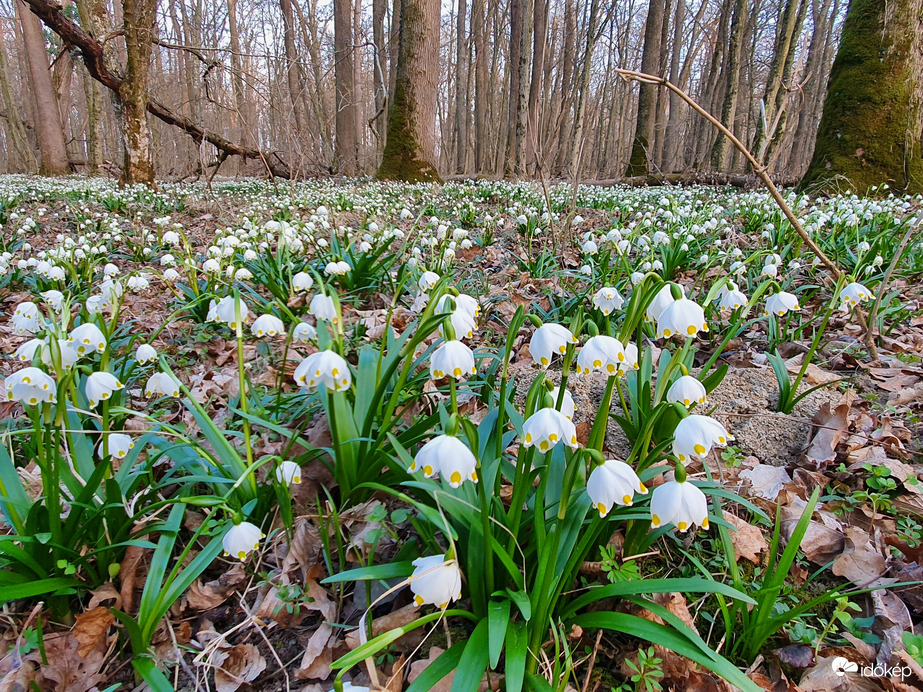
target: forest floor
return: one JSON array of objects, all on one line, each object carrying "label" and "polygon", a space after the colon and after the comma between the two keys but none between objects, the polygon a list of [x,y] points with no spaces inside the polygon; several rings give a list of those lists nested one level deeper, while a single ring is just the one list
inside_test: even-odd
[{"label": "forest floor", "polygon": [[[923,244],[914,236],[894,259],[918,206],[914,199],[787,198],[825,253],[870,294],[861,314],[841,307],[833,282],[765,193],[706,187],[598,188],[486,182],[411,186],[352,181],[286,184],[249,180],[122,190],[98,180],[0,177],[2,376],[10,379],[28,362],[54,375],[54,349],[26,345],[98,320],[107,336],[106,351],[76,364],[74,387],[60,387],[69,423],[23,401],[9,379],[0,415],[7,459],[0,458],[1,690],[35,689],[68,692],[135,688],[141,680],[130,622],[152,617],[152,576],[194,565],[218,522],[217,498],[228,499],[230,483],[191,468],[183,448],[221,459],[273,460],[247,472],[278,494],[232,505],[250,518],[262,510],[264,538],[245,561],[218,555],[168,598],[163,615],[148,622],[147,650],[175,689],[330,691],[341,659],[362,644],[357,626],[367,611],[373,635],[411,624],[434,607],[417,605],[396,574],[369,581],[321,582],[341,571],[410,560],[433,538],[412,505],[385,491],[348,495],[340,489],[338,435],[320,394],[308,393],[293,380],[298,364],[337,336],[310,306],[322,280],[339,295],[342,340],[358,393],[363,386],[358,353],[419,327],[427,269],[479,303],[476,328],[466,342],[477,358],[478,380],[458,385],[458,414],[478,425],[495,411],[493,354],[507,352],[513,405],[524,411],[535,378],[561,383],[562,360],[537,366],[532,322],[511,333],[519,306],[545,323],[586,324],[578,338],[618,332],[648,271],[673,281],[704,309],[709,326],[684,353],[690,374],[704,381],[724,364],[728,369],[692,412],[712,415],[734,438],[687,465],[688,477],[724,488],[709,529],[665,532],[641,554],[626,553],[624,526],[581,564],[575,591],[602,584],[703,576],[757,593],[777,569],[773,531],[785,546],[819,488],[800,546],[775,595],[772,613],[783,617],[753,657],[735,647],[716,595],[676,591],[649,596],[767,691],[923,690],[923,442]],[[559,622],[537,669],[555,690],[731,690],[731,684],[669,648],[625,633]],[[347,674],[354,687],[372,686],[372,667],[383,690],[406,690],[447,648],[474,635],[468,619],[448,618],[407,633]],[[56,547],[47,513],[51,456],[83,484],[99,484],[99,522],[84,519],[67,549]],[[421,338],[394,432],[447,415],[455,390],[429,378],[428,359],[440,336]],[[597,372],[568,376],[577,439],[588,446],[609,377]],[[147,397],[153,366],[134,365],[138,345],[149,344],[185,388],[180,396]],[[667,360],[686,343],[657,337],[654,321],[638,328],[653,390]],[[628,413],[616,396],[601,449],[605,458],[632,459],[639,444],[616,419]],[[250,309],[240,341],[226,316],[209,320],[209,306],[236,290]],[[124,386],[100,407],[88,406],[90,372],[109,368]],[[99,430],[127,432],[138,444],[106,472]],[[732,280],[745,296],[760,296],[749,315],[719,307],[721,280]],[[261,313],[280,316],[290,336],[258,337],[251,328]],[[764,317],[765,298],[783,291],[798,297],[799,309]],[[863,319],[879,295],[877,359],[867,349]],[[612,598],[595,607],[664,622],[640,604]],[[296,461],[301,482],[279,490],[270,463]],[[592,301],[601,287],[615,287],[627,302],[605,315]],[[64,523],[89,501],[62,480]],[[303,318],[326,337],[293,342],[290,328]],[[788,408],[780,400],[780,377],[791,385],[799,375],[801,399]],[[118,545],[106,502],[118,506],[130,532]],[[39,305],[40,323],[23,326],[16,309],[26,303]],[[179,497],[188,504],[171,535],[166,512]],[[76,424],[90,441],[82,454],[65,433]],[[505,689],[502,662],[479,686]],[[311,290],[299,290],[295,276],[302,269],[314,277]],[[287,442],[286,431],[296,431],[315,454]],[[507,506],[513,485],[505,476],[496,483]],[[51,308],[48,291],[61,291],[67,309]],[[426,689],[455,690],[452,673]],[[241,408],[267,424],[244,428]],[[467,577],[458,607],[473,607]],[[834,669],[841,657],[858,665],[856,673]],[[554,661],[566,659],[570,672],[558,679]],[[512,440],[503,453],[515,461],[520,445]],[[240,400],[242,371],[249,402]]]}]

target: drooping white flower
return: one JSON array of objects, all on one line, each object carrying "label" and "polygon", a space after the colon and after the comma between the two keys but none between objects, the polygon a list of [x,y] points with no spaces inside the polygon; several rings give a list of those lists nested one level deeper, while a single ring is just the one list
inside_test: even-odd
[{"label": "drooping white flower", "polygon": [[702,307],[689,299],[681,298],[668,305],[660,314],[657,320],[657,327],[658,337],[667,338],[677,334],[684,337],[695,337],[699,331],[707,332],[708,328]]},{"label": "drooping white flower", "polygon": [[428,292],[434,288],[440,279],[439,275],[431,271],[424,271],[418,282],[418,286],[422,292]]},{"label": "drooping white flower", "polygon": [[156,349],[152,346],[148,344],[142,344],[137,349],[135,353],[135,359],[138,364],[143,365],[152,362],[157,359],[158,355]]},{"label": "drooping white flower", "polygon": [[467,445],[456,437],[449,435],[441,435],[432,439],[422,446],[415,456],[410,468],[411,472],[422,469],[425,477],[430,477],[437,473],[454,488],[458,487],[466,480],[477,482],[476,467],[478,462]]},{"label": "drooping white flower", "polygon": [[135,275],[128,278],[127,283],[128,288],[136,292],[140,292],[147,289],[150,285],[148,279],[143,276]]},{"label": "drooping white flower", "polygon": [[47,345],[47,340],[35,338],[24,343],[17,348],[15,352],[15,357],[21,362],[27,362],[31,363],[37,350]]},{"label": "drooping white flower", "polygon": [[[666,283],[658,292],[652,300],[646,311],[646,319],[650,322],[657,322],[665,309],[675,301],[672,292],[672,286]],[[684,289],[680,288],[681,292]]]},{"label": "drooping white flower", "polygon": [[314,283],[313,277],[309,273],[301,271],[295,274],[292,278],[292,285],[293,291],[297,293],[306,292],[311,289]]},{"label": "drooping white flower", "polygon": [[624,304],[624,299],[614,287],[605,287],[596,292],[593,298],[593,305],[605,315],[609,315],[612,311],[617,310]]},{"label": "drooping white flower", "polygon": [[414,602],[419,606],[430,604],[434,605],[443,610],[453,601],[461,598],[461,574],[457,561],[453,559],[447,560],[443,554],[418,558],[413,561],[414,571],[409,579],[411,591],[414,595]]},{"label": "drooping white flower", "polygon": [[259,338],[266,336],[275,336],[279,334],[284,333],[285,329],[284,324],[281,319],[274,315],[270,314],[264,314],[257,318],[251,326],[251,331],[253,335]]},{"label": "drooping white flower", "polygon": [[48,290],[40,294],[44,301],[56,311],[60,311],[62,307],[64,299],[64,295],[61,291],[55,290]]},{"label": "drooping white flower", "polygon": [[797,297],[789,292],[781,291],[768,297],[766,301],[765,315],[774,314],[780,316],[784,316],[787,312],[800,310],[800,306]]},{"label": "drooping white flower", "polygon": [[109,399],[114,391],[121,390],[124,386],[115,376],[110,373],[105,371],[95,372],[89,375],[86,382],[86,394],[91,408],[95,407],[100,402]]},{"label": "drooping white flower", "polygon": [[38,368],[34,367],[27,367],[10,375],[4,382],[7,400],[12,401],[18,401],[23,404],[34,406],[41,402],[46,403],[56,403],[56,384],[53,378]]},{"label": "drooping white flower", "polygon": [[639,351],[637,346],[633,343],[629,342],[624,345],[625,362],[623,366],[625,370],[639,370]]},{"label": "drooping white flower", "polygon": [[[560,408],[561,413],[568,419],[572,420],[575,414],[576,407],[574,399],[569,390],[565,389],[561,407]],[[551,397],[555,404],[558,400],[560,393],[560,387],[554,387],[551,391]]]},{"label": "drooping white flower", "polygon": [[461,310],[467,313],[475,323],[480,313],[480,306],[476,298],[466,294],[460,293],[457,295],[446,294],[442,295],[436,305],[436,313],[444,313],[449,311],[449,300],[451,299],[455,306],[455,310]]},{"label": "drooping white flower", "polygon": [[598,245],[592,240],[587,240],[582,246],[582,250],[584,254],[594,255],[598,253]]},{"label": "drooping white flower", "polygon": [[697,525],[705,529],[709,527],[707,499],[702,490],[688,481],[681,482],[669,481],[654,489],[650,504],[652,518],[651,525],[653,529],[673,523],[680,531],[685,532],[693,525]]},{"label": "drooping white flower", "polygon": [[855,282],[851,282],[841,290],[839,297],[842,302],[842,309],[846,311],[855,306],[872,298],[872,293],[866,287],[859,283]]},{"label": "drooping white flower", "polygon": [[689,463],[693,457],[705,458],[715,444],[723,446],[730,440],[734,439],[720,423],[711,417],[703,415],[689,415],[678,423],[674,432],[673,453],[684,464]]},{"label": "drooping white flower", "polygon": [[[57,339],[57,346],[62,368],[66,371],[70,371],[77,362],[80,357],[69,341],[62,339]],[[53,360],[52,348],[46,343],[40,351],[41,355],[41,360],[43,364],[57,374]]]},{"label": "drooping white flower", "polygon": [[240,319],[242,325],[246,320],[249,312],[246,305],[242,299],[238,298],[235,305],[235,300],[233,296],[226,296],[218,301],[214,306],[214,312],[209,311],[210,315],[208,319],[218,322],[222,322],[228,325],[232,329],[238,328],[237,317],[238,310]]},{"label": "drooping white flower", "polygon": [[633,504],[634,493],[647,494],[648,491],[635,472],[627,463],[614,459],[608,459],[601,465],[595,466],[587,480],[586,491],[594,507],[598,510],[601,517],[605,517],[614,505],[629,506]]},{"label": "drooping white flower", "polygon": [[204,262],[202,267],[205,272],[212,273],[216,273],[221,271],[221,266],[219,262],[215,258],[210,258]]},{"label": "drooping white flower", "polygon": [[447,376],[454,377],[457,381],[476,373],[476,367],[473,353],[470,348],[460,341],[456,340],[450,340],[442,344],[431,356],[430,373],[434,381]]},{"label": "drooping white flower", "polygon": [[576,365],[577,374],[588,374],[592,371],[602,371],[611,376],[618,374],[621,365],[625,362],[625,355],[623,346],[619,340],[609,336],[600,335],[589,338],[577,354]]},{"label": "drooping white flower", "polygon": [[11,318],[14,328],[14,332],[18,334],[33,334],[41,328],[41,321],[42,317],[38,307],[33,302],[24,302],[17,305]]},{"label": "drooping white flower", "polygon": [[180,393],[179,383],[168,373],[164,372],[157,372],[150,376],[145,387],[145,396],[150,397],[157,395],[173,397],[178,397]]},{"label": "drooping white flower", "polygon": [[536,446],[542,452],[546,452],[560,442],[564,442],[568,447],[575,448],[578,446],[575,424],[562,413],[550,407],[546,407],[537,411],[524,422],[523,429],[523,442],[526,447]]},{"label": "drooping white flower", "polygon": [[746,305],[748,301],[747,296],[739,290],[738,286],[733,282],[729,282],[727,286],[722,287],[719,303],[720,310],[735,310]]},{"label": "drooping white flower", "polygon": [[80,357],[91,354],[94,350],[98,353],[104,353],[106,346],[106,340],[101,330],[93,322],[86,322],[71,330],[68,341]]},{"label": "drooping white flower", "polygon": [[688,408],[693,404],[697,403],[701,404],[706,403],[707,392],[703,384],[695,377],[688,375],[684,375],[677,379],[670,387],[667,392],[667,400],[671,402],[676,402],[681,403]]},{"label": "drooping white flower", "polygon": [[575,336],[565,327],[559,324],[551,323],[545,323],[534,332],[530,340],[530,353],[535,363],[545,368],[549,366],[552,359],[555,354],[565,355],[568,343],[579,343]]},{"label": "drooping white flower", "polygon": [[[472,338],[474,331],[478,328],[474,314],[470,312],[468,307],[463,307],[457,304],[455,310],[451,313],[450,320],[456,339]],[[438,332],[441,337],[446,338],[445,332],[443,326],[444,323],[439,326]],[[445,305],[446,311],[449,307]],[[440,314],[439,309],[436,314]]]},{"label": "drooping white flower", "polygon": [[322,293],[318,293],[312,299],[308,308],[308,313],[316,317],[317,319],[326,321],[336,325],[339,320],[335,302],[333,298]]},{"label": "drooping white flower", "polygon": [[315,327],[305,322],[300,322],[294,327],[292,339],[296,343],[307,343],[316,340],[317,334]]},{"label": "drooping white flower", "polygon": [[344,359],[333,351],[326,350],[309,355],[296,369],[294,375],[295,382],[311,390],[321,384],[331,391],[341,391],[349,388],[351,381],[351,373],[347,363]]},{"label": "drooping white flower", "polygon": [[282,462],[276,470],[276,478],[278,482],[283,483],[290,486],[294,484],[301,484],[301,466],[294,462],[286,460]]},{"label": "drooping white flower", "polygon": [[258,527],[251,523],[247,522],[242,522],[231,527],[222,539],[222,544],[225,556],[232,556],[243,562],[249,553],[259,548],[259,542],[265,536]]},{"label": "drooping white flower", "polygon": [[111,433],[105,436],[105,440],[100,442],[98,449],[99,456],[102,456],[104,452],[104,445],[108,442],[108,453],[111,458],[117,460],[124,459],[130,450],[134,448],[134,443],[132,439],[129,435],[122,433]]}]

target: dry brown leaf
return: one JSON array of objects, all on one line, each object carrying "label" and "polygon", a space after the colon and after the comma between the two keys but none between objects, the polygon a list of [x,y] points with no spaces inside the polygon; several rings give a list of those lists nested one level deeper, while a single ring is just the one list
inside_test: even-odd
[{"label": "dry brown leaf", "polygon": [[772,501],[776,499],[786,483],[790,483],[792,479],[784,468],[774,466],[766,464],[758,464],[751,469],[744,470],[740,474],[740,478],[750,481],[750,495]]},{"label": "dry brown leaf", "polygon": [[878,584],[878,580],[887,570],[887,560],[871,541],[868,533],[860,528],[856,527],[846,527],[845,551],[834,560],[832,570],[835,575],[844,577],[863,589]]},{"label": "dry brown leaf", "polygon": [[304,609],[318,611],[324,620],[312,635],[307,645],[300,665],[295,674],[296,679],[322,679],[327,677],[331,671],[330,665],[333,659],[331,647],[335,640],[336,631],[331,624],[336,620],[336,605],[329,597],[329,593],[316,581],[324,574],[320,565],[316,565],[308,571],[306,578],[307,585],[305,591],[310,600],[303,605]]},{"label": "dry brown leaf", "polygon": [[[418,660],[412,663],[410,669],[407,679],[409,683],[413,683],[426,669],[430,665],[445,651],[437,646],[433,646],[430,650],[427,659]],[[450,692],[454,681],[455,673],[454,670],[431,687],[429,692]]]},{"label": "dry brown leaf", "polygon": [[138,573],[142,557],[148,549],[133,545],[129,545],[126,550],[123,560],[120,566],[119,576],[121,584],[120,592],[122,600],[124,613],[132,613],[135,594],[135,586],[139,576]]},{"label": "dry brown leaf", "polygon": [[923,397],[923,383],[917,383],[912,387],[901,389],[896,392],[888,399],[888,406],[906,406],[920,402]]},{"label": "dry brown leaf", "polygon": [[41,673],[46,679],[55,681],[54,692],[87,692],[95,688],[105,677],[100,673],[104,663],[106,646],[98,646],[89,651],[85,657],[81,657],[78,652],[80,645],[76,638],[70,632],[58,635],[46,635],[44,640],[48,664],[42,665],[39,651],[30,653],[29,658],[41,666]]},{"label": "dry brown leaf", "polygon": [[214,674],[216,692],[235,692],[242,684],[252,682],[265,670],[267,664],[257,647],[251,644],[242,644],[223,651],[220,662]]},{"label": "dry brown leaf", "polygon": [[221,604],[239,587],[247,580],[247,573],[242,563],[235,563],[229,570],[221,574],[218,579],[204,583],[200,580],[196,580],[186,593],[187,603],[193,610],[202,611],[209,610]]},{"label": "dry brown leaf", "polygon": [[[414,602],[410,604],[376,619],[372,623],[372,637],[377,636],[382,633],[398,627],[402,627],[417,619],[419,608]],[[359,646],[361,642],[358,629],[348,632],[345,641],[349,649],[354,649]]]},{"label": "dry brown leaf", "polygon": [[871,678],[866,678],[854,673],[843,675],[838,671],[834,671],[833,664],[835,657],[818,657],[816,666],[805,673],[798,684],[798,689],[802,692],[874,692],[882,690],[881,686]]},{"label": "dry brown leaf", "polygon": [[[842,552],[845,544],[845,540],[840,523],[831,513],[822,510],[815,513],[822,521],[814,520],[810,521],[800,548],[809,560],[817,564],[826,564]],[[805,510],[807,503],[800,498],[794,497],[789,505],[783,507],[781,513],[781,533],[786,542],[790,539],[798,522]]]},{"label": "dry brown leaf", "polygon": [[121,594],[115,589],[115,587],[111,581],[105,583],[97,589],[91,591],[92,597],[87,607],[89,611],[102,603],[111,600],[115,602],[111,606],[121,610],[122,602]]},{"label": "dry brown leaf", "polygon": [[730,533],[736,556],[744,558],[756,564],[760,564],[762,560],[760,554],[770,547],[761,529],[732,514],[724,511],[724,519],[736,529]]},{"label": "dry brown leaf", "polygon": [[816,431],[805,453],[805,460],[816,469],[822,469],[836,459],[836,447],[844,437],[848,426],[849,405],[845,403],[840,404],[834,410],[829,403],[824,403],[812,420],[813,425]]},{"label": "dry brown leaf", "polygon": [[92,649],[105,642],[108,631],[115,619],[108,607],[99,606],[75,616],[76,623],[73,630],[73,635],[79,644],[78,655],[85,658]]}]

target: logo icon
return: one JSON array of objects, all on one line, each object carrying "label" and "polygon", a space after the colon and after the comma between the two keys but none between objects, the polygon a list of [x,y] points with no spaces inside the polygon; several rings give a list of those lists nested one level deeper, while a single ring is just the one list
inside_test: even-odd
[{"label": "logo icon", "polygon": [[844,657],[839,656],[833,659],[832,666],[833,671],[837,676],[841,677],[849,673],[858,673],[859,667],[857,663],[850,661]]}]

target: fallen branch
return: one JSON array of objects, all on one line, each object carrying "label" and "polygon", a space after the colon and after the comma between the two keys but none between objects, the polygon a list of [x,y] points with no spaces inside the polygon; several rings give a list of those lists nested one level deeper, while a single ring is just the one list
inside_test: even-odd
[{"label": "fallen branch", "polygon": [[[79,50],[89,75],[112,91],[120,93],[122,79],[110,71],[105,64],[102,44],[65,16],[61,8],[51,0],[24,0],[36,16],[65,42]],[[289,167],[276,152],[266,152],[238,144],[204,128],[151,97],[148,102],[147,111],[165,123],[181,128],[200,146],[203,141],[214,145],[222,157],[239,156],[245,159],[258,159],[262,161],[270,175],[288,179],[292,176]]]}]

